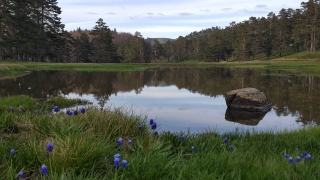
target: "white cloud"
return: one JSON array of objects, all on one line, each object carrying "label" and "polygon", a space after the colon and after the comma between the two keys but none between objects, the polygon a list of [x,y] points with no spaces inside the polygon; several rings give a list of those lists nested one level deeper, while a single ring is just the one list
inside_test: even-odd
[{"label": "white cloud", "polygon": [[144,37],[163,37],[176,38],[180,35],[185,36],[191,32],[215,26],[225,27],[232,21],[240,22],[249,19],[250,15],[258,17],[265,16],[270,12],[278,13],[283,8],[291,8],[295,9],[300,7],[301,0],[282,0],[279,4],[279,0],[260,0],[259,2],[252,0],[245,1],[241,0],[220,1],[216,0],[199,0],[195,2],[194,0],[156,0],[152,1],[140,0],[133,1],[125,0],[116,0],[112,1],[98,0],[60,0],[59,5],[62,9],[62,22],[66,24],[66,30],[72,30],[79,26],[83,29],[91,29],[99,18],[103,18],[110,28],[115,28],[119,31],[134,33],[136,31],[140,31]]}]

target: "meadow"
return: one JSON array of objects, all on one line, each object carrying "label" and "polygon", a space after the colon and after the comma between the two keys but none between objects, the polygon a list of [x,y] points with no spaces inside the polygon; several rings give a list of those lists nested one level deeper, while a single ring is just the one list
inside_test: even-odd
[{"label": "meadow", "polygon": [[[79,104],[79,100],[61,98],[55,101],[42,101],[26,96],[18,96],[16,97],[2,97],[0,101],[1,107],[0,120],[0,139],[1,143],[0,176],[4,179],[109,179],[184,179],[272,179],[319,179],[320,175],[319,150],[320,144],[319,140],[320,132],[318,127],[306,127],[299,130],[278,132],[260,132],[236,130],[230,133],[219,134],[213,131],[209,130],[200,134],[161,132],[161,124],[157,124],[157,119],[148,119],[142,114],[138,115],[128,109],[108,107],[104,109],[100,109],[87,104]],[[71,108],[67,107],[74,103],[78,105]]]}]

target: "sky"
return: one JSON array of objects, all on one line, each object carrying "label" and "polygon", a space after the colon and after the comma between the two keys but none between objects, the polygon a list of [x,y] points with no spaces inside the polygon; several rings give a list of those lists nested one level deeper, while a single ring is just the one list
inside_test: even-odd
[{"label": "sky", "polygon": [[61,20],[65,25],[65,30],[74,30],[78,28],[91,30],[95,25],[95,22],[101,17],[106,24],[112,31],[115,27],[118,32],[128,32],[133,34],[137,31],[141,33],[144,38],[171,38],[175,39],[181,36],[185,36],[194,31],[199,31],[203,29],[219,26],[223,28],[233,21],[237,23],[247,20],[252,16],[257,17],[267,16],[270,11],[276,14],[283,8],[287,9],[290,8],[295,9],[300,8],[301,0],[211,0],[58,0],[58,6],[62,8]]}]

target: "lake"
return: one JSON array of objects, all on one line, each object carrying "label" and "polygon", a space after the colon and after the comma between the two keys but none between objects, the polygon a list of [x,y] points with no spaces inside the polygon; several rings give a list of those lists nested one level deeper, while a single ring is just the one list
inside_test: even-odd
[{"label": "lake", "polygon": [[[148,119],[154,119],[160,126],[159,131],[169,131],[173,132],[188,131],[195,133],[212,130],[222,133],[235,130],[274,131],[296,129],[308,125],[318,125],[320,121],[320,98],[319,77],[311,75],[305,76],[278,71],[243,69],[215,68],[197,68],[193,69],[177,68],[166,68],[135,72],[79,72],[45,71],[33,72],[25,76],[12,79],[6,79],[0,80],[0,96],[8,96],[24,94],[37,98],[45,99],[56,96],[85,99],[90,101],[97,107],[121,107],[138,115],[146,115]],[[264,92],[273,104],[271,111],[264,113],[247,113],[228,110],[223,96],[227,91],[244,87],[254,87]]]}]

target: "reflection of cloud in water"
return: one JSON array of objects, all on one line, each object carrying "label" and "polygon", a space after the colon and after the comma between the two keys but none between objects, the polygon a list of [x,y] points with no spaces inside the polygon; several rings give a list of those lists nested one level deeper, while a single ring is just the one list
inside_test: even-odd
[{"label": "reflection of cloud in water", "polygon": [[[253,127],[225,120],[226,105],[223,96],[218,96],[214,98],[196,93],[192,93],[184,88],[179,90],[176,86],[156,87],[146,87],[146,85],[138,95],[134,91],[126,92],[128,93],[122,92],[115,95],[110,95],[108,101],[105,106],[120,107],[126,107],[123,109],[129,109],[138,115],[147,115],[147,118],[153,118],[161,126],[158,132],[165,131],[173,131],[177,132],[190,130],[191,133],[202,132],[208,130],[214,130],[221,133],[235,130],[237,128],[244,131],[249,130],[261,131],[268,130],[281,130],[286,128],[293,129],[300,127],[291,117],[279,117],[272,111],[267,114]],[[82,98],[92,101],[94,105],[98,105],[93,95],[87,94],[89,95],[82,95]],[[70,93],[67,97],[79,98],[79,95]]]}]

